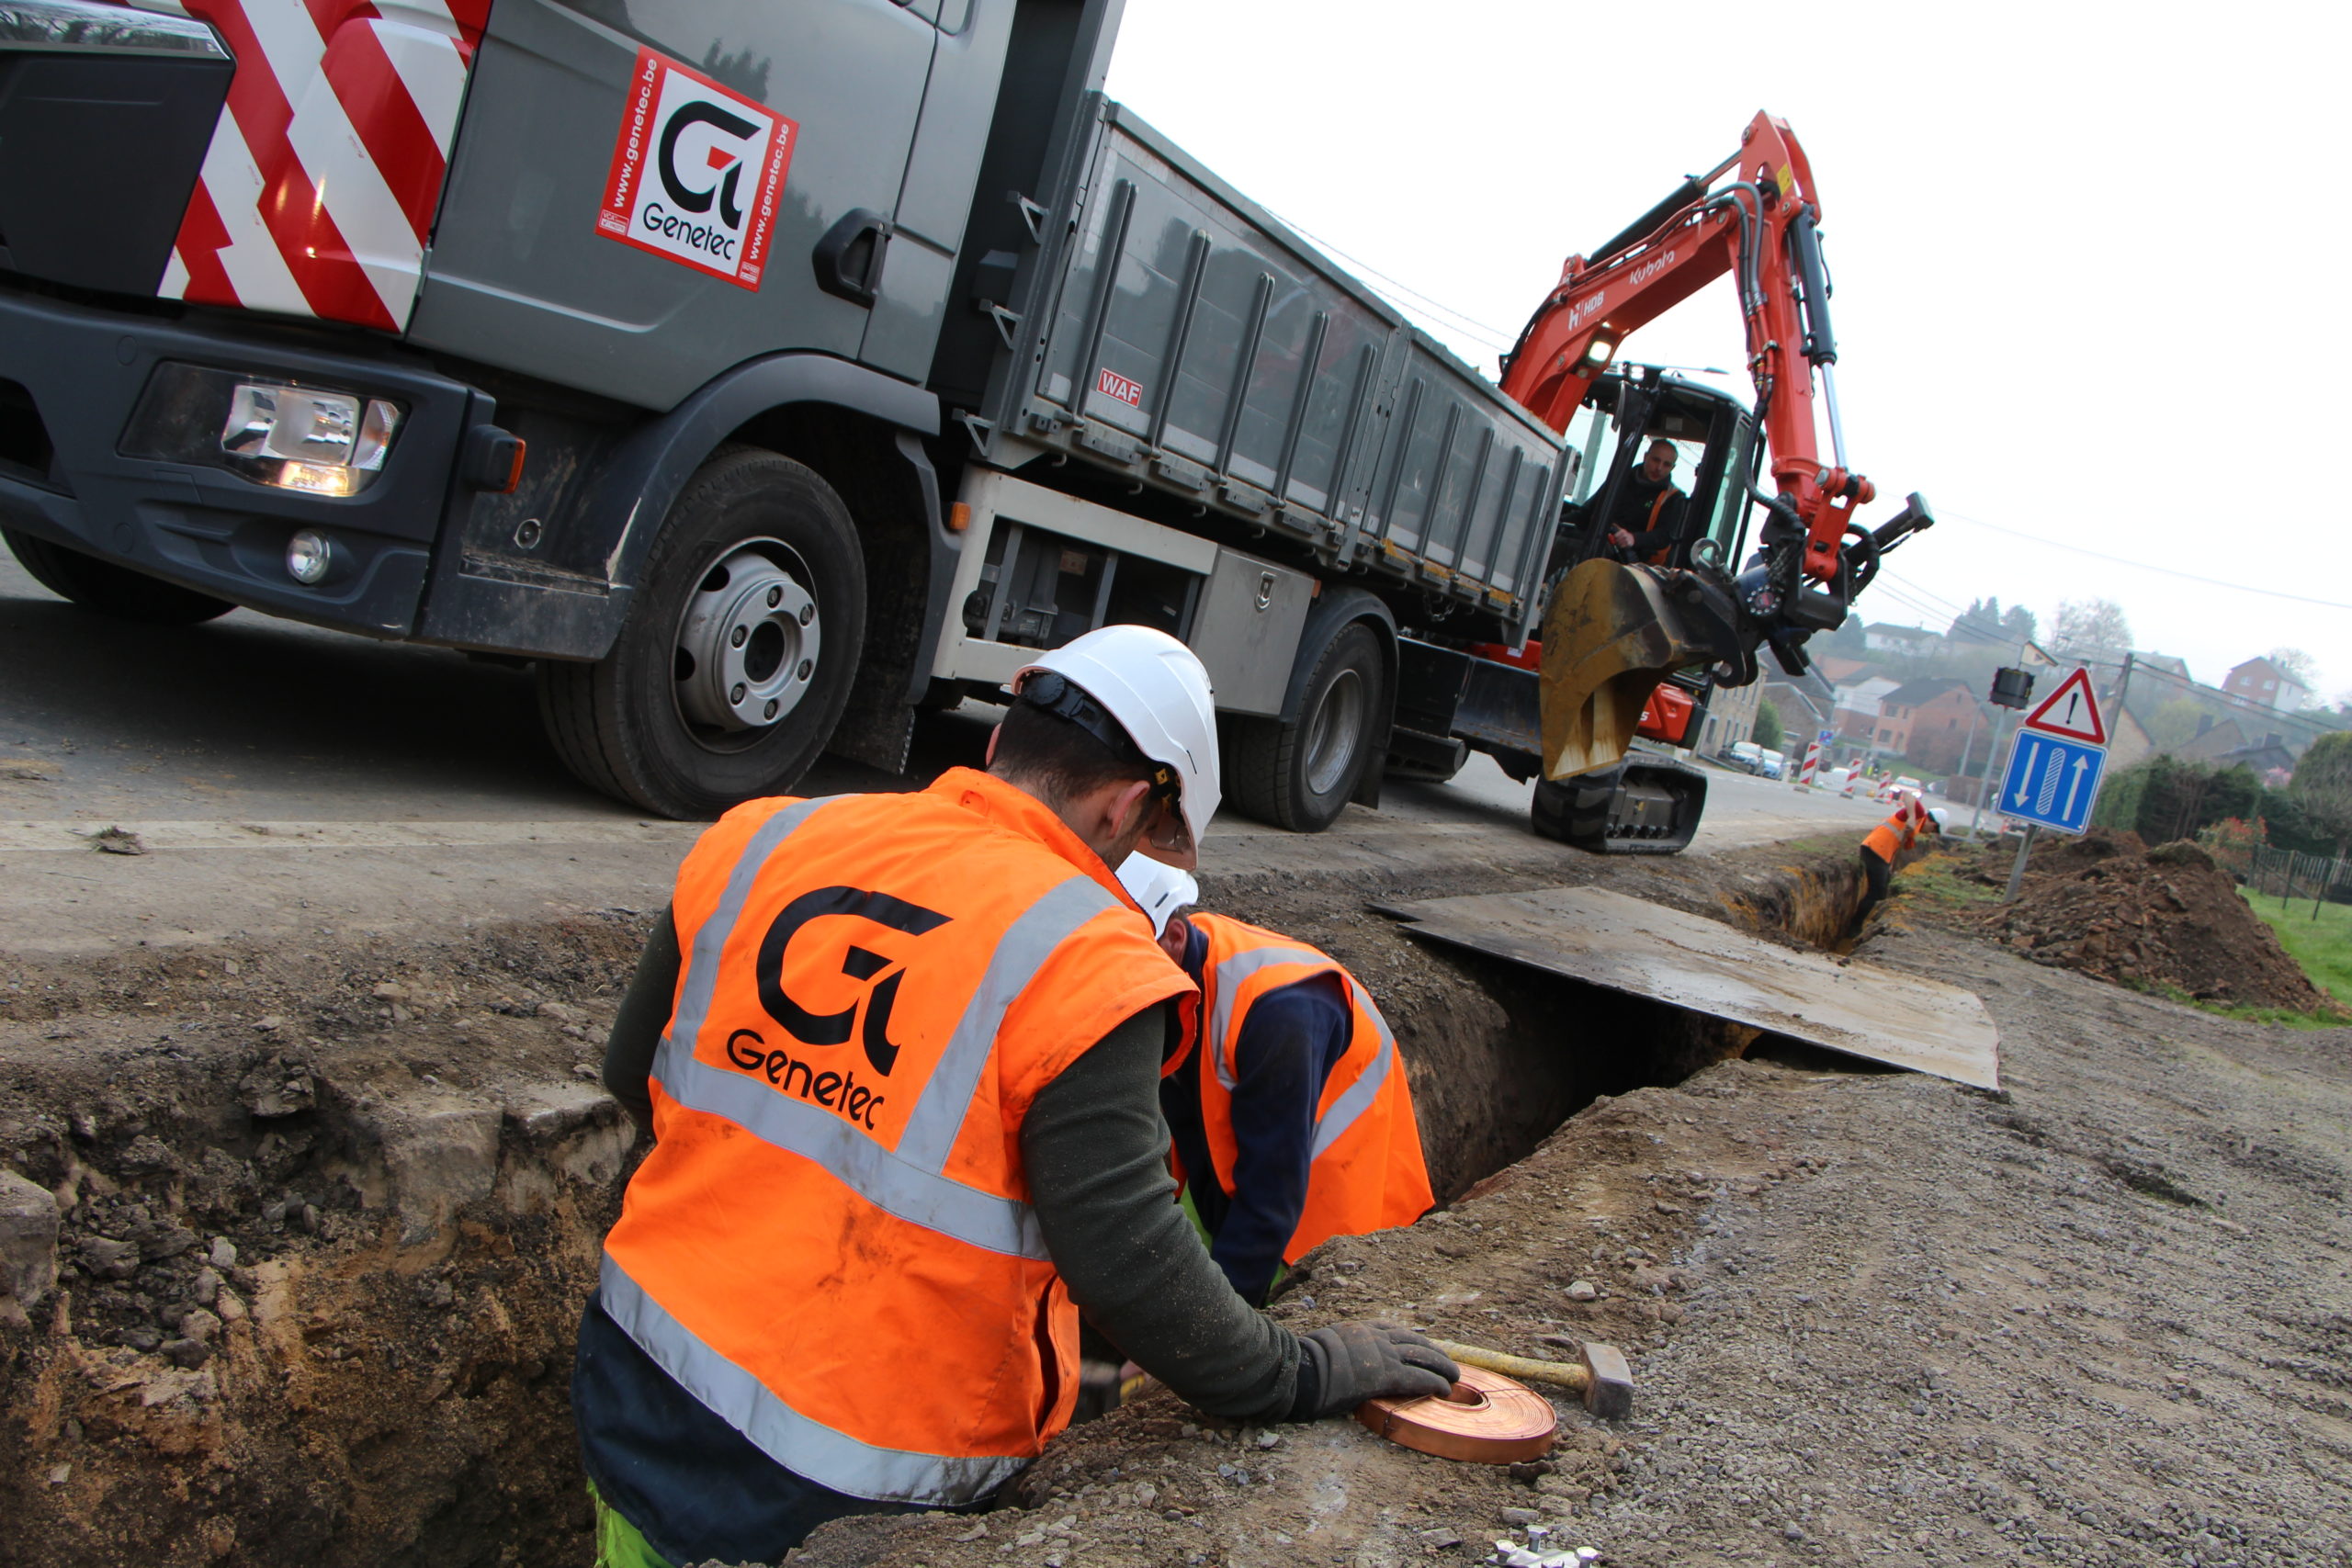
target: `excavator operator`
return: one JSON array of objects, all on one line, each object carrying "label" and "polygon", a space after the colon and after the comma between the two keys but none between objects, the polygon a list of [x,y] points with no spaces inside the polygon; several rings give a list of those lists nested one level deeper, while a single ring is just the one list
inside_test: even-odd
[{"label": "excavator operator", "polygon": [[982,1506],[1069,1423],[1078,1396],[1080,1311],[1183,1399],[1250,1424],[1320,1418],[1379,1396],[1444,1394],[1458,1373],[1452,1360],[1411,1331],[1351,1321],[1297,1336],[1245,1303],[1198,1245],[1172,1196],[1158,1088],[1174,1004],[1194,993],[1111,871],[1140,845],[1190,862],[1218,803],[1218,741],[1207,673],[1193,651],[1155,628],[1113,625],[1048,652],[1018,672],[984,772],[956,767],[921,792],[753,800],[728,812],[690,851],[615,1022],[605,1081],[656,1140],[629,1181],[581,1329],[571,1392],[605,1568],[778,1561],[820,1522],[853,1513]]},{"label": "excavator operator", "polygon": [[1671,483],[1679,451],[1671,441],[1661,436],[1651,441],[1641,464],[1624,479],[1610,520],[1610,540],[1621,560],[1666,565],[1668,552],[1679,538],[1687,497]]},{"label": "excavator operator", "polygon": [[1159,1097],[1184,1184],[1183,1200],[1209,1242],[1210,1255],[1241,1298],[1261,1305],[1290,1265],[1329,1237],[1411,1224],[1434,1204],[1406,1077],[1391,1033],[1364,987],[1336,961],[1295,939],[1191,907],[1198,888],[1186,873],[1138,852],[1121,865],[1120,879],[1158,928],[1161,945],[1202,990],[1179,1007],[1182,1033],[1171,1041]]}]

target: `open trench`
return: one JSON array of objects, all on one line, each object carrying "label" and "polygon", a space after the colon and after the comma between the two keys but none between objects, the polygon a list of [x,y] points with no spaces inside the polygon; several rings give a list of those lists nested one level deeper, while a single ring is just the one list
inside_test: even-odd
[{"label": "open trench", "polygon": [[[584,1562],[592,1553],[566,1395],[573,1328],[631,1161],[632,1129],[592,1082],[595,1050],[641,939],[641,920],[610,913],[452,941],[316,952],[141,952],[70,969],[0,964],[0,1258],[31,1311],[0,1298],[0,1563],[335,1565]],[[1210,879],[1208,903],[1324,946],[1365,981],[1397,1034],[1442,1203],[1497,1177],[1596,1098],[1677,1081],[1722,1058],[1777,1048],[1741,1026],[1414,942],[1368,903],[1597,879],[1814,946],[1839,945],[1860,891],[1848,851],[1797,859],[1689,860],[1637,868],[1577,859],[1541,875],[1490,868]],[[43,1202],[63,1216],[46,1238]]]}]

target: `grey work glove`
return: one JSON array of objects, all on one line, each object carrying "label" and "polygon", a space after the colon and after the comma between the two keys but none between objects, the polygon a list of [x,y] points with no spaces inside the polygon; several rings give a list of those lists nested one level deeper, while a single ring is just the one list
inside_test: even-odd
[{"label": "grey work glove", "polygon": [[1408,1398],[1448,1393],[1460,1373],[1454,1362],[1419,1334],[1397,1325],[1351,1321],[1318,1329],[1301,1337],[1302,1354],[1311,1361],[1317,1387],[1311,1408],[1293,1407],[1293,1420],[1310,1420],[1351,1412],[1366,1400],[1380,1397]]}]

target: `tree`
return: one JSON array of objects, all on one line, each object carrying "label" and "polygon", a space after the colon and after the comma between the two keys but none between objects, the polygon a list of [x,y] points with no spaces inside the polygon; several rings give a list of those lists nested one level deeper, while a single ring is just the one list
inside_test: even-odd
[{"label": "tree", "polygon": [[1759,703],[1751,735],[1754,743],[1766,750],[1780,750],[1784,733],[1783,725],[1775,705],[1768,700]]},{"label": "tree", "polygon": [[2095,658],[2116,658],[2132,648],[2133,637],[2126,615],[2119,604],[2104,599],[2062,602],[2052,633],[2051,651],[2062,657],[2084,660]]},{"label": "tree", "polygon": [[2333,841],[2335,857],[2342,859],[2352,841],[2352,732],[2338,731],[2318,737],[2297,762],[2290,792],[2312,831]]},{"label": "tree", "polygon": [[2304,688],[2307,693],[2313,691],[2319,683],[2320,674],[2315,659],[2306,651],[2293,647],[2279,647],[2272,649],[2264,657],[2284,675]]},{"label": "tree", "polygon": [[2151,742],[2158,752],[2175,752],[2196,737],[2202,710],[2197,701],[2186,696],[2178,696],[2162,703],[2148,718],[2145,728]]},{"label": "tree", "polygon": [[1971,648],[1992,647],[2011,640],[2004,629],[2004,614],[1997,596],[1971,601],[1968,608],[1952,621],[1947,634],[1948,640],[1955,645]]},{"label": "tree", "polygon": [[2002,614],[2001,621],[2006,641],[2021,644],[2037,640],[2039,635],[2039,621],[2030,610],[2022,605],[2013,605]]}]

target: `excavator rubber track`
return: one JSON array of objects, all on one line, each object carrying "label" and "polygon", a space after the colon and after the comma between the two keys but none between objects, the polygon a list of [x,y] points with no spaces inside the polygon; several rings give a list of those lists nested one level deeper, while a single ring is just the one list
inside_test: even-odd
[{"label": "excavator rubber track", "polygon": [[1690,845],[1703,813],[1708,782],[1702,771],[1668,758],[1634,751],[1615,765],[1556,781],[1538,780],[1531,807],[1531,826],[1535,833],[1593,853],[1669,855]]}]

